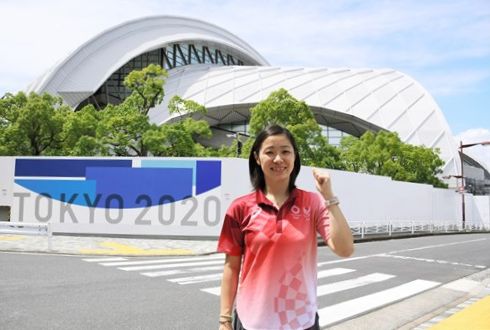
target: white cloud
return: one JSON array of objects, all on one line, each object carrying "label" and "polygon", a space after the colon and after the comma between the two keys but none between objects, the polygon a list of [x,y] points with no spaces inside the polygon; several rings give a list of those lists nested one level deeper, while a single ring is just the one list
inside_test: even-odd
[{"label": "white cloud", "polygon": [[[481,142],[490,141],[490,130],[485,128],[476,128],[467,130],[455,136],[456,141],[461,141],[465,144],[477,143]],[[490,145],[484,146],[477,145],[477,146],[466,148],[464,148],[464,153],[469,155],[476,160],[480,162],[490,171]]]}]

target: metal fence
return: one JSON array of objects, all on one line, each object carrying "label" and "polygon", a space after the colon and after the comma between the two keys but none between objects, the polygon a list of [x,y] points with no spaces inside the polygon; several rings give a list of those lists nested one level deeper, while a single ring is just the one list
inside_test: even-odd
[{"label": "metal fence", "polygon": [[48,243],[48,250],[52,250],[52,237],[53,235],[51,225],[50,223],[32,223],[18,222],[0,221],[0,234],[25,235],[29,235],[46,236]]},{"label": "metal fence", "polygon": [[464,230],[461,225],[442,223],[434,223],[428,224],[427,222],[415,221],[392,221],[380,223],[377,223],[357,221],[358,222],[349,222],[353,235],[358,238],[365,239],[363,238],[390,236],[403,235],[416,235],[432,233],[466,232],[481,231],[490,231],[490,226],[482,224],[467,223]]}]

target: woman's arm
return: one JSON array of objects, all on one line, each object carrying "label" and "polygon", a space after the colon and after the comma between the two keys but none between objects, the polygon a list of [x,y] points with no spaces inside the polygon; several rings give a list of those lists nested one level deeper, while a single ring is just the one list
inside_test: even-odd
[{"label": "woman's arm", "polygon": [[[237,290],[241,264],[241,256],[232,256],[227,254],[225,261],[221,286],[220,306],[220,330],[227,330],[232,329],[231,320],[232,311],[235,298]],[[225,321],[229,321],[231,322],[221,323]]]},{"label": "woman's arm", "polygon": [[334,253],[341,257],[347,257],[351,256],[354,250],[353,242],[353,238],[351,230],[338,204],[328,206],[330,217],[330,234],[327,243]]},{"label": "woman's arm", "polygon": [[[340,208],[338,203],[328,206],[330,221],[330,231],[327,243],[334,253],[341,257],[347,257],[351,256],[354,250],[352,233],[347,221]],[[316,187],[326,201],[331,200],[334,196],[331,185],[331,180],[329,175],[327,172],[314,169],[313,173],[316,183]]]}]

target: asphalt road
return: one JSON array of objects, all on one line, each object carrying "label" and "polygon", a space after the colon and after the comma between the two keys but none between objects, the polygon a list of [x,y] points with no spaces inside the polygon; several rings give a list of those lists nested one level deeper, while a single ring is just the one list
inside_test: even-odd
[{"label": "asphalt road", "polygon": [[[0,329],[217,329],[217,317],[219,313],[219,276],[223,258],[219,255],[192,257],[142,257],[134,258],[65,256],[40,254],[0,253]],[[375,312],[382,307],[435,288],[439,288],[447,283],[490,268],[490,234],[465,234],[460,235],[437,236],[370,242],[357,244],[355,255],[349,259],[339,259],[325,247],[319,248],[318,269],[319,312],[323,327],[342,326],[357,316]],[[399,315],[391,315],[387,322],[401,322]],[[415,308],[429,308],[425,306],[411,306]],[[380,324],[376,329],[384,329]]]}]

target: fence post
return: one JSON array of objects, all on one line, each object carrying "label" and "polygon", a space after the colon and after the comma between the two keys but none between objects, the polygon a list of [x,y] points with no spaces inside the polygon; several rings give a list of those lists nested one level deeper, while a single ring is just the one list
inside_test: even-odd
[{"label": "fence post", "polygon": [[51,251],[52,249],[52,232],[51,223],[49,222],[47,223],[48,237],[48,250]]},{"label": "fence post", "polygon": [[391,219],[388,224],[388,230],[389,236],[392,236],[392,224]]}]

